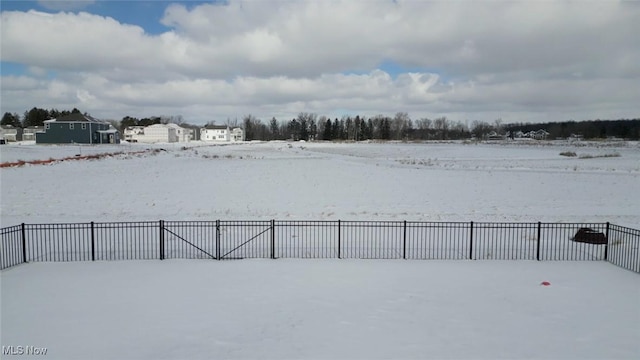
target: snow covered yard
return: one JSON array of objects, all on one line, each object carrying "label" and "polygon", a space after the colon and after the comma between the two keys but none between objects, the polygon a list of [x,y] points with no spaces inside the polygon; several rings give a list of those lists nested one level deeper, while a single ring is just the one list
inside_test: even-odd
[{"label": "snow covered yard", "polygon": [[[640,290],[638,275],[604,262],[461,261],[343,260],[246,260],[240,261],[157,260],[124,262],[34,263],[21,265],[2,272],[2,344],[46,347],[50,359],[82,359],[311,358],[474,358],[637,359],[640,355]],[[541,286],[542,281],[549,281],[551,286]]]}]

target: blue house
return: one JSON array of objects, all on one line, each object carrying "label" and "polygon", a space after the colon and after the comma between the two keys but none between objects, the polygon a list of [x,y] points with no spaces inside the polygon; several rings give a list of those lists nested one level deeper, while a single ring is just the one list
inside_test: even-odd
[{"label": "blue house", "polygon": [[40,132],[36,133],[36,143],[41,144],[66,144],[70,143],[89,144],[116,144],[120,143],[120,139],[119,132],[108,123],[96,119],[88,115],[84,115],[80,113],[74,113],[55,119],[44,121],[44,132]]}]

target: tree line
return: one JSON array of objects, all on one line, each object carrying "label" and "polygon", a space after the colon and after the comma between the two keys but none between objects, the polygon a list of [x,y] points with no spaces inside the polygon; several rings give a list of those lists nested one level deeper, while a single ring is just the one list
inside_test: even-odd
[{"label": "tree line", "polygon": [[[241,126],[244,130],[246,140],[320,140],[331,141],[336,140],[349,141],[376,140],[437,140],[486,139],[489,135],[500,135],[511,138],[518,131],[525,133],[542,129],[549,133],[548,139],[565,138],[576,135],[589,139],[614,137],[633,140],[640,140],[640,119],[600,120],[553,122],[532,124],[516,123],[504,124],[500,118],[490,122],[475,120],[470,123],[450,120],[445,117],[411,119],[407,112],[398,112],[394,116],[378,115],[370,117],[345,115],[338,119],[301,111],[295,118],[282,122],[273,117],[265,122],[252,115],[243,116],[242,121],[227,119],[226,124],[231,127]],[[77,109],[70,110],[42,109],[35,107],[23,113],[22,117],[15,113],[5,113],[1,121],[1,125],[11,125],[16,127],[43,126],[43,121],[74,113],[82,113]],[[181,115],[175,116],[154,116],[142,118],[126,116],[119,120],[108,121],[121,132],[128,126],[147,126],[155,124],[175,123],[184,127],[197,129],[201,126],[187,124]],[[206,125],[214,125],[216,121],[211,121]]]},{"label": "tree line", "polygon": [[368,118],[360,115],[352,116],[344,116],[339,119],[322,116],[312,113],[301,112],[296,118],[283,122],[273,118],[265,123],[251,115],[245,116],[242,121],[246,140],[323,140],[327,141],[338,140],[351,140],[356,141],[377,139],[384,140],[432,140],[461,139],[470,137],[470,131],[464,123],[451,121],[444,117],[433,119],[424,118],[413,121],[406,112],[399,112],[394,117],[379,115]]},{"label": "tree line", "polygon": [[35,107],[30,110],[25,111],[22,117],[17,113],[12,113],[6,112],[3,116],[0,122],[0,125],[9,125],[20,128],[23,128],[35,126],[43,126],[44,121],[76,113],[81,113],[81,111],[76,108],[70,110],[44,109]]},{"label": "tree line", "polygon": [[280,122],[274,118],[265,123],[251,115],[245,116],[242,121],[246,140],[349,140],[355,141],[368,140],[402,140],[406,141],[423,140],[438,140],[487,139],[491,136],[513,138],[518,131],[525,133],[542,129],[548,132],[548,139],[567,138],[572,136],[579,136],[585,139],[603,139],[613,137],[632,140],[640,140],[640,119],[573,121],[530,124],[504,124],[500,118],[490,122],[474,120],[470,123],[450,120],[445,117],[441,117],[433,119],[423,118],[412,120],[406,112],[399,112],[392,117],[379,115],[367,118],[358,115],[332,119],[325,116],[318,116],[312,113],[301,113],[294,119],[284,122]]},{"label": "tree line", "polygon": [[633,140],[640,140],[640,119],[621,119],[619,120],[599,120],[577,121],[552,122],[537,124],[513,124],[505,125],[504,129],[511,132],[520,131],[526,132],[533,131],[540,129],[545,129],[549,134],[549,139],[566,138],[578,135],[586,139],[604,139],[613,137],[617,138]]}]

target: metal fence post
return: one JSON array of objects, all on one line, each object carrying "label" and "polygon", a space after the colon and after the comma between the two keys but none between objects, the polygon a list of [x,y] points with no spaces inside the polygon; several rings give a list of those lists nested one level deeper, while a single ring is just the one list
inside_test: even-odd
[{"label": "metal fence post", "polygon": [[22,255],[23,263],[26,263],[27,261],[27,255],[26,242],[26,238],[25,223],[22,223],[21,226],[22,246]]},{"label": "metal fence post", "polygon": [[91,225],[91,260],[94,261],[95,261],[95,232],[94,223],[92,220]]},{"label": "metal fence post", "polygon": [[338,222],[338,257],[339,259],[343,258],[341,256],[341,220],[336,221]]},{"label": "metal fence post", "polygon": [[606,243],[604,249],[604,260],[607,261],[608,261],[608,250],[609,236],[609,232],[610,224],[608,221],[606,224],[605,235]]},{"label": "metal fence post", "polygon": [[275,259],[275,220],[272,219],[271,222],[271,259]]},{"label": "metal fence post", "polygon": [[538,222],[537,233],[537,242],[536,257],[537,261],[540,261],[540,257],[541,241],[541,222]]},{"label": "metal fence post", "polygon": [[408,221],[404,220],[403,225],[403,259],[407,260],[406,259],[406,250],[407,232],[407,222]]},{"label": "metal fence post", "polygon": [[470,223],[470,238],[469,255],[469,259],[472,260],[473,260],[473,239],[474,227],[474,223],[472,220]]},{"label": "metal fence post", "polygon": [[220,239],[221,235],[220,230],[220,220],[216,220],[216,245],[215,243],[216,249],[216,258],[217,260],[221,260],[220,253]]},{"label": "metal fence post", "polygon": [[160,252],[159,257],[160,255],[160,260],[164,260],[164,246],[165,241],[164,220],[160,220],[159,223],[160,229],[159,227],[160,235]]}]

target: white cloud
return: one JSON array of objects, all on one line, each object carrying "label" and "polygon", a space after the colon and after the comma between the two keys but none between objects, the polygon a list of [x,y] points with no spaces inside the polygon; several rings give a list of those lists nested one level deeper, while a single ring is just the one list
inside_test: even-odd
[{"label": "white cloud", "polygon": [[[140,27],[86,12],[49,14],[37,12],[2,12],[2,60],[24,64],[38,70],[33,76],[53,70],[59,76],[51,80],[33,78],[42,89],[26,94],[16,78],[2,77],[3,111],[23,111],[34,106],[79,107],[97,116],[120,118],[125,115],[182,114],[187,121],[202,122],[214,118],[239,117],[248,113],[265,118],[278,115],[288,118],[303,110],[329,115],[342,111],[372,114],[408,111],[413,117],[447,115],[464,119],[488,119],[500,117],[509,122],[555,115],[556,119],[639,116],[640,107],[632,95],[640,93],[640,51],[636,38],[640,30],[640,5],[613,1],[579,3],[559,1],[532,2],[304,1],[287,2],[241,1],[230,0],[229,4],[169,5],[161,22],[174,29],[159,35],[149,35]],[[385,62],[413,69],[410,73],[390,74],[377,68]]]}]

